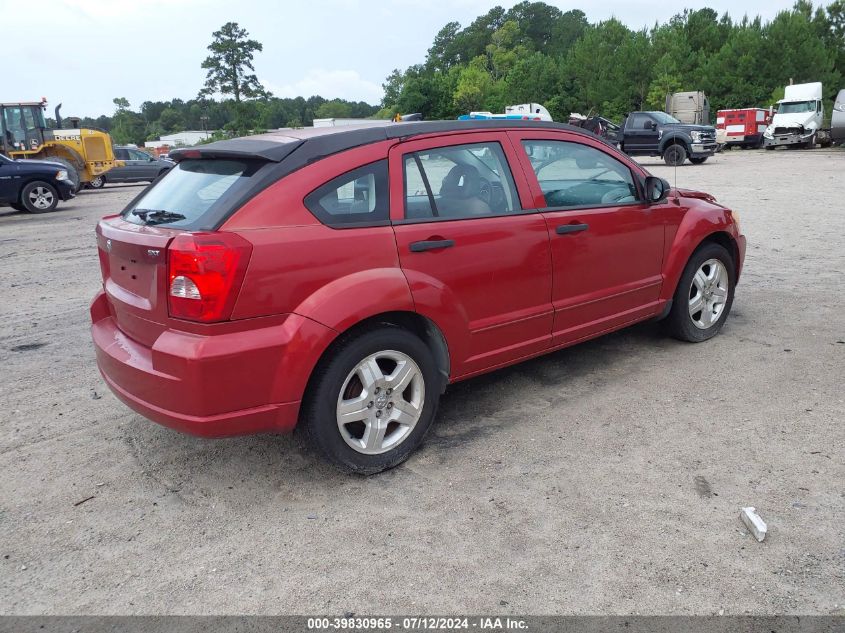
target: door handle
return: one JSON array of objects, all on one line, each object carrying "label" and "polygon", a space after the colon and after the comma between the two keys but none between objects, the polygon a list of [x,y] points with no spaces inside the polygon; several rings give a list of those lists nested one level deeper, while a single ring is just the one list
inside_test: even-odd
[{"label": "door handle", "polygon": [[588,224],[569,224],[565,225],[559,225],[556,229],[556,233],[560,235],[572,233],[580,232],[588,230],[589,226]]},{"label": "door handle", "polygon": [[427,240],[423,241],[412,242],[410,245],[410,252],[420,252],[454,247],[454,240]]}]

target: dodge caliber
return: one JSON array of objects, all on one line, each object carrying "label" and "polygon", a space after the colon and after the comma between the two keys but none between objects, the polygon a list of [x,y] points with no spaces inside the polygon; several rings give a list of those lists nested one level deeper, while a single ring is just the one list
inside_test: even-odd
[{"label": "dodge caliber", "polygon": [[747,245],[736,214],[705,193],[672,188],[613,147],[577,127],[545,122],[495,121],[385,123],[381,126],[287,130],[174,151],[176,166],[116,215],[105,217],[96,228],[103,285],[91,304],[92,332],[99,368],[108,386],[127,405],[149,419],[184,432],[207,437],[291,431],[298,425],[329,460],[354,473],[376,473],[404,461],[419,444],[434,421],[439,397],[450,384],[584,341],[644,320],[663,319],[671,336],[697,343],[717,335],[729,316]]}]

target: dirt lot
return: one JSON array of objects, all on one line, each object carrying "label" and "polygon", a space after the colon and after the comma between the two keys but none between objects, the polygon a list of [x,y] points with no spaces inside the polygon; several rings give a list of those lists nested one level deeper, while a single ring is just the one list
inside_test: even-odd
[{"label": "dirt lot", "polygon": [[[4,613],[479,613],[845,613],[845,190],[845,150],[727,152],[704,165],[677,168],[677,185],[707,190],[740,212],[750,247],[734,307],[723,334],[705,345],[683,344],[663,337],[658,326],[650,323],[450,388],[426,446],[401,468],[372,478],[345,477],[304,451],[297,437],[263,436],[209,442],[177,434],[132,414],[106,390],[95,367],[88,331],[87,303],[100,283],[93,228],[97,217],[117,210],[140,189],[131,185],[84,193],[52,215],[32,216],[0,209],[0,405],[0,610]],[[766,542],[756,543],[737,518],[744,505],[756,506],[771,528]],[[645,159],[653,173],[674,180],[674,170]]]}]

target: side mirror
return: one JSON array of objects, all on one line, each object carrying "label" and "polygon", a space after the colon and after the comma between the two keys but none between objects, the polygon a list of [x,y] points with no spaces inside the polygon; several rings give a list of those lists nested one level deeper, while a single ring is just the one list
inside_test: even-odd
[{"label": "side mirror", "polygon": [[652,131],[657,130],[658,125],[655,121],[651,121],[651,122],[650,126]]},{"label": "side mirror", "polygon": [[652,176],[648,176],[645,181],[646,201],[651,204],[656,204],[664,201],[668,196],[671,186],[666,180]]}]

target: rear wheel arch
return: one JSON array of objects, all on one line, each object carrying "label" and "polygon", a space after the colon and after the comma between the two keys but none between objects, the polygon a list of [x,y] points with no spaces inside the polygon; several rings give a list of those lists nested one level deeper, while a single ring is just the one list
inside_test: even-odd
[{"label": "rear wheel arch", "polygon": [[413,334],[422,340],[431,351],[435,359],[439,373],[442,378],[441,391],[446,389],[451,369],[451,360],[448,344],[440,327],[430,319],[418,313],[410,311],[390,311],[373,315],[358,322],[339,333],[325,348],[312,368],[305,391],[305,398],[311,390],[313,380],[319,368],[327,362],[341,345],[366,332],[381,327],[389,327],[403,329]]}]

